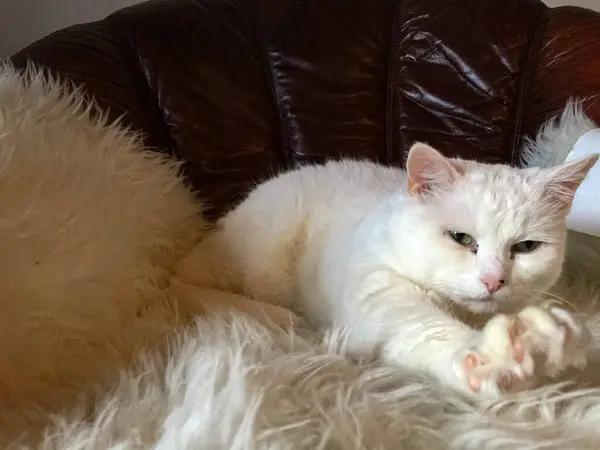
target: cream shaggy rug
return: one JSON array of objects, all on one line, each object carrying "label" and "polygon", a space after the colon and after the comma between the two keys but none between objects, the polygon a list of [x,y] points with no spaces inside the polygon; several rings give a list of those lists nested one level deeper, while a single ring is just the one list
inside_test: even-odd
[{"label": "cream shaggy rug", "polygon": [[[222,293],[180,289],[172,276],[173,265],[201,238],[203,226],[198,205],[184,186],[175,163],[143,149],[137,137],[102,119],[91,119],[80,92],[69,92],[33,70],[23,77],[7,66],[0,68],[0,247],[0,305],[0,447],[54,450],[135,450],[424,449],[600,449],[600,388],[594,387],[597,370],[593,363],[585,373],[567,375],[568,385],[551,384],[492,404],[474,405],[423,375],[344,357],[344,334],[339,330],[323,336],[302,328],[283,329],[231,309],[207,314],[207,305],[220,303]],[[594,315],[600,292],[600,242],[573,233],[567,269],[555,293],[580,306],[598,341],[600,337],[600,315]],[[565,150],[590,124],[572,106],[558,124],[547,127],[532,147],[527,162],[543,162],[543,156]],[[43,437],[37,433],[47,425]]]}]

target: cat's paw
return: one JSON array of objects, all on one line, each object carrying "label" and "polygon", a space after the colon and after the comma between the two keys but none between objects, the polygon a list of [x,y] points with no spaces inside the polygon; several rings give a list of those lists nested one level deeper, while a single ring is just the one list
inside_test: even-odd
[{"label": "cat's paw", "polygon": [[569,312],[561,308],[551,307],[527,307],[515,316],[501,315],[494,316],[479,334],[474,344],[462,354],[459,370],[469,390],[476,393],[482,392],[496,396],[501,393],[527,389],[538,375],[554,376],[568,367],[573,366],[582,368],[586,365],[585,348],[590,341],[590,334],[585,326],[577,322]]}]

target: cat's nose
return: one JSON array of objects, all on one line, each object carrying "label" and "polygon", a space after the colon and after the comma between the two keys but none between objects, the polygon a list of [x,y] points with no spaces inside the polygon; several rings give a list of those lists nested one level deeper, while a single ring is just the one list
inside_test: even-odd
[{"label": "cat's nose", "polygon": [[505,283],[505,281],[500,275],[488,274],[484,274],[480,279],[485,286],[486,286],[489,293],[492,294],[500,290]]}]

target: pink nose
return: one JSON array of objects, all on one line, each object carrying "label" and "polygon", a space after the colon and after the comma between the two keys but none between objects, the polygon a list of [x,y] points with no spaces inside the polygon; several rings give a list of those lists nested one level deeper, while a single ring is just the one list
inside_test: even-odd
[{"label": "pink nose", "polygon": [[500,290],[505,283],[505,280],[500,277],[499,275],[485,274],[480,279],[486,286],[489,293],[492,294]]}]

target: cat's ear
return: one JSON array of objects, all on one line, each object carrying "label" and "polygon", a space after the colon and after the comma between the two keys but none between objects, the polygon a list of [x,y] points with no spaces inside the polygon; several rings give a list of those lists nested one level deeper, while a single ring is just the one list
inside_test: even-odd
[{"label": "cat's ear", "polygon": [[555,167],[546,170],[545,179],[546,193],[550,201],[555,202],[562,208],[570,209],[576,192],[579,187],[589,172],[596,163],[600,155],[596,154],[580,158],[568,163]]},{"label": "cat's ear", "polygon": [[419,196],[428,194],[437,190],[445,190],[452,186],[460,174],[456,167],[452,164],[450,160],[432,147],[424,143],[417,142],[410,148],[407,159],[406,166],[408,177],[408,191],[411,196]]}]

